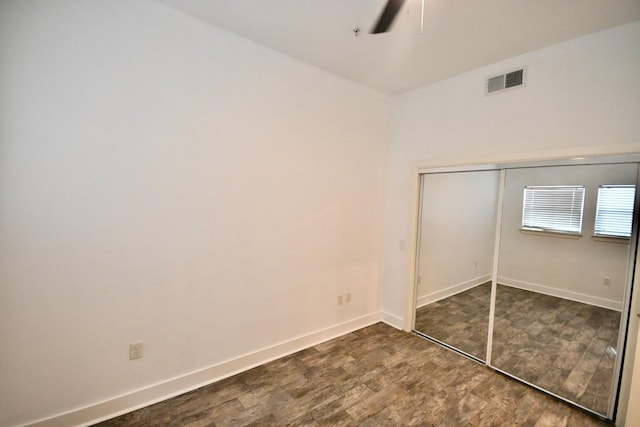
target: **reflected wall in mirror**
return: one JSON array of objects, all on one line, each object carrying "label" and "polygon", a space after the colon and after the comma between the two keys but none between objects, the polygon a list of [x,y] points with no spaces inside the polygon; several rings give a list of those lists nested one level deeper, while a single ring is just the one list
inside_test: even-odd
[{"label": "reflected wall in mirror", "polygon": [[421,333],[482,360],[486,358],[491,287],[498,193],[500,170],[426,174],[422,175],[420,231],[417,266],[415,330]]},{"label": "reflected wall in mirror", "polygon": [[[602,194],[598,203],[598,194],[601,186],[621,185],[636,186],[637,164],[610,164],[513,169],[507,170],[504,190],[499,261],[491,365],[510,374],[603,415],[608,415],[614,381],[621,315],[627,286],[630,240],[619,236],[626,226],[612,223],[626,220],[629,233],[634,202],[604,203]],[[599,222],[605,221],[608,233],[619,235],[594,237],[597,209]],[[562,220],[582,209],[581,225],[575,218],[562,225]],[[531,197],[525,197],[525,187]],[[581,232],[575,235],[575,226]]]}]

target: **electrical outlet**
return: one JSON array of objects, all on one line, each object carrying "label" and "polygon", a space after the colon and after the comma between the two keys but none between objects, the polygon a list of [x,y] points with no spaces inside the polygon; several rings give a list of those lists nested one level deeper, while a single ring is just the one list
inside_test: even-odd
[{"label": "electrical outlet", "polygon": [[131,343],[129,347],[129,359],[132,360],[140,358],[142,358],[143,354],[143,348],[144,350],[143,343],[141,342],[137,342],[135,343]]},{"label": "electrical outlet", "polygon": [[338,295],[337,298],[337,304],[338,306],[343,305],[343,295]]},{"label": "electrical outlet", "polygon": [[351,293],[347,293],[346,296],[346,303],[350,303],[351,301]]}]

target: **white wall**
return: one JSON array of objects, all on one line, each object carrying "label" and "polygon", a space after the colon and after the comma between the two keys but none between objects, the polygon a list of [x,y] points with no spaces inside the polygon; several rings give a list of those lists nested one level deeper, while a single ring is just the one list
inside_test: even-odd
[{"label": "white wall", "polygon": [[[411,167],[418,161],[452,162],[550,149],[639,142],[640,22],[633,23],[508,60],[394,98],[389,138],[389,107],[387,98],[149,1],[56,1],[15,0],[0,2],[0,396],[0,424],[9,425],[69,410],[224,361],[252,351],[377,311],[379,228],[386,144],[391,139],[386,189],[381,295],[382,310],[402,319],[408,260],[400,240],[407,240],[411,232]],[[528,66],[527,88],[485,98],[484,77],[524,64]],[[144,340],[146,357],[133,363],[127,360],[128,342]],[[352,305],[335,307],[336,293],[353,292]]]},{"label": "white wall", "polygon": [[[377,293],[383,182],[389,136],[390,104],[386,97],[205,24],[152,1],[41,1],[0,2],[0,361],[0,426],[12,425],[67,411],[197,370],[277,343],[379,312]],[[128,343],[139,340],[145,342],[145,357],[132,363],[128,359]],[[336,295],[351,291],[352,302],[337,308]]]},{"label": "white wall", "polygon": [[[640,402],[640,351],[636,351],[635,354],[627,355],[625,359],[627,374],[622,382],[622,390],[629,389],[628,402],[623,408],[619,408],[626,417],[624,424],[618,423],[619,426],[634,427],[640,425],[640,405],[637,403]],[[636,296],[633,300],[631,307],[631,318],[629,330],[630,340],[629,344],[630,348],[637,348],[637,338],[640,338],[639,319],[640,321],[640,299]],[[640,271],[636,268],[636,274],[634,278],[634,283],[640,283]]]},{"label": "white wall", "polygon": [[427,174],[423,176],[419,263],[418,268],[420,280],[417,295],[419,306],[444,298],[489,280],[492,271],[497,207],[497,200],[500,171],[475,171],[470,172]]},{"label": "white wall", "polygon": [[[637,144],[640,140],[640,86],[636,83],[640,72],[640,22],[636,22],[566,42],[469,72],[395,97],[392,103],[392,133],[386,192],[384,242],[381,292],[382,310],[398,318],[404,318],[407,279],[410,266],[409,251],[398,242],[409,240],[413,232],[411,223],[413,204],[413,171],[416,164],[424,162],[446,164],[484,162],[488,159],[510,158],[537,152],[601,152],[604,145]],[[484,81],[487,76],[510,70],[521,65],[527,65],[527,87],[489,96],[484,95]]]},{"label": "white wall", "polygon": [[[636,184],[637,166],[633,164],[618,164],[516,169],[507,171],[505,182],[498,277],[501,283],[619,310],[622,306],[628,266],[629,246],[628,241],[594,240],[593,237],[598,186],[605,184]],[[585,185],[585,196],[583,213],[582,238],[576,239],[520,231],[522,220],[523,188],[528,185]],[[610,285],[603,285],[604,277],[610,277]]]}]

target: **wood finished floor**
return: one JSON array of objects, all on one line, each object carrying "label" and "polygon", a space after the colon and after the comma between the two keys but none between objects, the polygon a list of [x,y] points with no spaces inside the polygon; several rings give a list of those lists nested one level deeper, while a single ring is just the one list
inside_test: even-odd
[{"label": "wood finished floor", "polygon": [[194,391],[99,424],[99,426],[395,426],[578,426],[582,427],[610,425],[454,353],[418,337],[380,323],[304,350]]},{"label": "wood finished floor", "polygon": [[565,398],[603,414],[607,412],[613,377],[620,320],[620,312],[541,294],[499,285],[497,293],[492,356],[493,365]]},{"label": "wood finished floor", "polygon": [[416,314],[415,329],[461,350],[482,360],[486,359],[488,328],[490,310],[491,282],[488,282],[452,296],[435,302],[417,309]]},{"label": "wood finished floor", "polygon": [[[518,377],[602,414],[607,412],[615,361],[620,313],[615,311],[524,290],[498,285],[494,331],[492,361],[493,365]],[[487,324],[489,312],[490,282],[417,310],[416,329],[484,360],[486,353]]]}]

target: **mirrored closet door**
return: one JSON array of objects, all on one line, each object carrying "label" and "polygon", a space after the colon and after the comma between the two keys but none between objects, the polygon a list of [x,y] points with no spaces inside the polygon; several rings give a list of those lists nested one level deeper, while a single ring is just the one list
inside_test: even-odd
[{"label": "mirrored closet door", "polygon": [[431,338],[481,360],[486,358],[496,218],[500,171],[487,170],[466,172],[426,174],[422,176],[421,211],[416,301],[415,330]]},{"label": "mirrored closet door", "polygon": [[597,414],[611,419],[614,413],[629,311],[631,282],[635,265],[638,202],[635,197],[638,174],[638,156],[622,158],[504,165],[478,170],[424,172],[421,177],[415,293],[415,332],[486,364],[510,376]]},{"label": "mirrored closet door", "polygon": [[606,164],[514,169],[506,170],[503,200],[499,262],[492,346],[491,365],[518,378],[602,415],[609,411],[617,359],[619,355],[618,346],[630,258],[630,242],[637,168],[636,164]]}]

